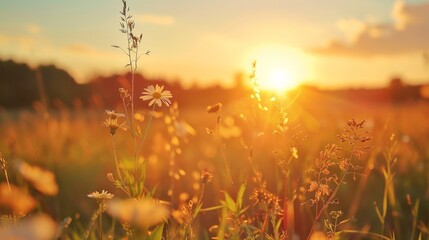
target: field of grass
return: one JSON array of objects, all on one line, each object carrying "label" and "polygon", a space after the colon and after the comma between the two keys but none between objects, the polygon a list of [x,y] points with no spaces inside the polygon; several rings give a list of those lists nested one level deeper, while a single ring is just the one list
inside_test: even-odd
[{"label": "field of grass", "polygon": [[[303,91],[275,101],[258,101],[250,98],[199,109],[190,107],[164,106],[146,110],[136,109],[135,124],[148,133],[135,136],[138,145],[144,139],[140,153],[134,155],[135,144],[129,128],[124,132],[120,128],[111,136],[109,128],[101,124],[108,116],[103,110],[59,109],[46,113],[37,109],[12,112],[4,111],[0,113],[0,150],[5,162],[9,183],[35,199],[37,204],[20,213],[14,204],[9,203],[6,185],[1,185],[3,224],[13,219],[15,227],[3,227],[1,234],[32,230],[18,227],[21,221],[43,213],[54,221],[56,230],[63,220],[72,221],[57,235],[61,239],[103,238],[154,239],[269,239],[323,239],[327,238],[402,239],[427,239],[429,211],[429,161],[429,126],[427,122],[429,103],[421,102],[399,105],[382,104],[370,106],[346,101],[310,91]],[[142,209],[123,210],[125,217],[108,211],[110,199],[90,199],[87,194],[104,189],[115,195],[113,199],[152,199]],[[33,173],[36,179],[28,178],[23,170],[23,163],[28,163],[34,169],[38,166],[48,171]],[[162,219],[154,222],[142,220],[134,215],[141,214],[143,219],[152,219],[154,214],[167,210]],[[59,186],[57,192],[44,192],[42,185],[49,189],[52,184]],[[50,172],[55,174],[54,184],[44,174]],[[119,164],[115,165],[114,148]],[[2,173],[2,182],[7,181]]]}]

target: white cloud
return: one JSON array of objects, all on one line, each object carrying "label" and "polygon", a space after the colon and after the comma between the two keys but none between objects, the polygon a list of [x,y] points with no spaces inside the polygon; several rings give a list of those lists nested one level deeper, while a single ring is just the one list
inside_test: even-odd
[{"label": "white cloud", "polygon": [[369,56],[386,55],[403,54],[417,52],[422,52],[429,49],[429,19],[429,2],[411,5],[405,3],[401,1],[397,1],[394,5],[392,11],[393,23],[382,23],[376,24],[366,22],[362,24],[354,21],[343,22],[340,27],[344,29],[354,27],[346,31],[346,35],[355,37],[351,43],[345,43],[338,40],[334,39],[325,47],[313,49],[309,51],[319,54],[339,55],[354,56]]},{"label": "white cloud", "polygon": [[365,22],[354,19],[341,19],[337,21],[336,25],[339,30],[345,34],[347,39],[351,42],[355,41],[358,36],[366,29],[366,24]]},{"label": "white cloud", "polygon": [[140,14],[138,15],[134,15],[135,20],[138,22],[139,22],[156,25],[166,26],[173,25],[175,22],[175,18],[171,16],[164,15],[146,14]]}]

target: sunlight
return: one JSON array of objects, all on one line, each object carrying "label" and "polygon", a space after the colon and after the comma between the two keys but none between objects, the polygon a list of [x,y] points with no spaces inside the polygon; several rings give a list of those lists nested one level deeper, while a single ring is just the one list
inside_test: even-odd
[{"label": "sunlight", "polygon": [[309,61],[308,57],[299,50],[281,45],[270,44],[268,45],[263,45],[256,48],[252,49],[246,57],[247,59],[253,59],[257,61],[257,77],[262,89],[273,91],[279,94],[297,87],[306,79],[310,77]]},{"label": "sunlight", "polygon": [[290,90],[294,88],[298,85],[298,83],[292,73],[291,73],[286,69],[273,69],[269,74],[269,75],[266,80],[264,79],[259,83],[261,83],[261,87],[266,89],[269,90],[275,91],[277,93],[281,93]]}]

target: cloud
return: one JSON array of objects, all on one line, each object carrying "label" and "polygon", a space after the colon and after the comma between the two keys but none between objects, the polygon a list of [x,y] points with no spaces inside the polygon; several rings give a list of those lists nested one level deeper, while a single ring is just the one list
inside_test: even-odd
[{"label": "cloud", "polygon": [[429,2],[411,5],[406,4],[402,1],[396,1],[393,7],[392,12],[393,23],[379,23],[377,24],[365,22],[361,22],[357,20],[343,20],[338,22],[337,27],[344,32],[347,38],[352,40],[348,44],[337,39],[331,40],[327,46],[319,48],[313,48],[308,51],[318,54],[333,55],[356,56],[362,57],[394,55],[425,51],[429,48],[429,17]]},{"label": "cloud", "polygon": [[135,15],[134,17],[136,21],[149,24],[165,26],[173,25],[175,22],[175,18],[171,16],[164,15],[146,14],[142,14],[138,15]]},{"label": "cloud", "polygon": [[336,27],[342,32],[346,35],[347,40],[351,41],[349,42],[354,42],[360,34],[365,31],[366,27],[366,23],[365,22],[354,19],[341,19],[336,23]]}]

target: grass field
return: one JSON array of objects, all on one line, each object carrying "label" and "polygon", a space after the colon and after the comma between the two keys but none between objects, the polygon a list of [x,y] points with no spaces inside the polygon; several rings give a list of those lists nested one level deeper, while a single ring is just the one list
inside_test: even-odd
[{"label": "grass field", "polygon": [[[155,234],[146,235],[158,226],[163,226],[162,235],[164,239],[207,239],[214,236],[220,239],[310,239],[338,238],[393,239],[426,239],[429,214],[428,188],[429,128],[427,121],[429,103],[423,101],[400,105],[382,104],[372,106],[350,102],[310,91],[302,91],[297,97],[296,92],[287,98],[274,101],[261,101],[262,109],[250,98],[212,106],[210,110],[190,107],[162,106],[157,111],[136,109],[135,124],[144,129],[150,120],[150,126],[135,165],[133,153],[134,145],[130,130],[124,131],[119,130],[113,135],[120,171],[124,176],[124,185],[112,184],[112,176],[118,180],[109,128],[101,124],[107,116],[102,110],[62,109],[46,113],[32,109],[13,112],[3,111],[0,116],[0,150],[7,164],[9,182],[31,195],[37,203],[25,215],[47,214],[58,223],[70,216],[71,224],[60,233],[60,239],[82,239],[89,230],[88,238],[101,238],[99,225],[91,223],[91,216],[97,218],[97,202],[87,196],[91,192],[105,190],[115,195],[114,199],[125,199],[131,197],[162,200],[169,213],[161,221],[150,224],[141,229],[135,219],[121,220],[102,213],[103,238],[125,236],[130,239],[156,238]],[[43,193],[22,171],[23,162],[52,171],[59,190],[53,194]],[[45,185],[53,184],[39,172],[37,178]],[[133,194],[133,177],[139,179],[141,185]],[[132,227],[121,229],[120,221],[129,222]],[[13,210],[8,216],[19,217]],[[4,207],[15,209],[3,201]],[[151,218],[153,213],[142,218]],[[136,228],[133,233],[129,228]]]}]

